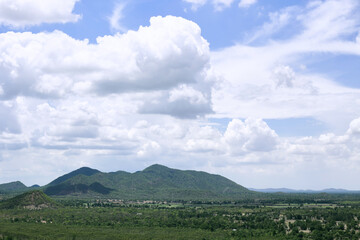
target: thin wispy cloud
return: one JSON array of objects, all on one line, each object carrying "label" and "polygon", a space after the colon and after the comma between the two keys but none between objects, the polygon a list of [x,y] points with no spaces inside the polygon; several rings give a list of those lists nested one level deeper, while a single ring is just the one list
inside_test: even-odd
[{"label": "thin wispy cloud", "polygon": [[112,30],[118,32],[126,32],[127,30],[127,28],[123,25],[121,21],[124,17],[124,10],[126,6],[126,3],[122,2],[118,2],[120,3],[116,3],[111,16],[107,19],[109,19],[109,23]]},{"label": "thin wispy cloud", "polygon": [[277,12],[273,12],[269,13],[268,18],[269,16],[269,21],[265,23],[258,29],[252,34],[250,38],[246,40],[246,44],[249,44],[259,39],[271,39],[272,36],[282,30],[292,22],[296,21],[297,20],[293,18],[299,14],[299,9],[296,7],[288,7]]},{"label": "thin wispy cloud", "polygon": [[191,4],[191,8],[194,12],[195,11],[200,7],[204,6],[205,4],[209,3],[213,5],[215,11],[221,11],[225,9],[225,8],[229,8],[235,0],[182,0],[184,1]]},{"label": "thin wispy cloud", "polygon": [[241,8],[247,8],[251,6],[252,5],[257,3],[257,0],[242,0],[240,1],[238,6]]},{"label": "thin wispy cloud", "polygon": [[194,12],[195,11],[200,7],[201,7],[207,3],[207,0],[183,0],[183,1],[191,4],[191,8]]}]

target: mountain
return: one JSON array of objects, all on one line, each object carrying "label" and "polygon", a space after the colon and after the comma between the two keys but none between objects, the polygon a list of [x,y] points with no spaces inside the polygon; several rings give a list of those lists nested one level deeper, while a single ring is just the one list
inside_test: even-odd
[{"label": "mountain", "polygon": [[329,188],[327,189],[321,190],[321,192],[330,193],[336,194],[351,193],[360,193],[360,191],[358,190],[351,190],[341,189]]},{"label": "mountain", "polygon": [[219,195],[226,194],[235,194],[239,193],[248,192],[249,190],[233,182],[226,178],[219,175],[210,174],[205,172],[193,171],[189,170],[183,171],[169,168],[161,165],[155,164],[145,169],[141,172],[138,172],[133,175],[141,177],[143,176],[149,181],[145,183],[148,188],[156,188],[161,187],[170,188],[175,188],[197,190],[203,190],[210,191]]},{"label": "mountain", "polygon": [[299,190],[284,188],[274,188],[260,189],[256,189],[250,188],[250,190],[259,192],[268,193],[280,193],[278,192],[285,193],[320,193],[339,194],[355,194],[360,193],[360,191],[349,190],[343,189],[336,189],[332,188],[320,190]]},{"label": "mountain", "polygon": [[279,192],[284,193],[300,193],[300,190],[296,190],[285,188],[273,188],[259,189],[249,188],[250,190],[259,192],[268,193],[281,193]]},{"label": "mountain", "polygon": [[48,196],[41,191],[37,190],[33,190],[35,191],[29,191],[17,196],[2,202],[0,202],[0,209],[13,209],[20,208],[35,209],[50,208],[58,206],[59,205]]},{"label": "mountain", "polygon": [[49,185],[56,185],[66,181],[67,180],[73,177],[82,174],[80,175],[90,176],[100,172],[99,170],[93,169],[87,167],[83,167],[76,170],[62,176],[57,178],[58,179],[53,180]]},{"label": "mountain", "polygon": [[141,171],[130,173],[122,171],[108,173],[104,173],[94,169],[86,168],[81,168],[58,178],[43,188],[44,192],[49,195],[68,195],[82,197],[109,197],[125,199],[152,199],[156,200],[173,199],[233,199],[245,197],[252,194],[253,192],[220,175],[208,174],[210,173],[189,170],[185,171],[170,168],[157,164],[155,164]]},{"label": "mountain", "polygon": [[0,184],[0,193],[7,193],[18,192],[25,191],[27,188],[22,182],[18,181],[14,182],[13,182],[2,184]]}]

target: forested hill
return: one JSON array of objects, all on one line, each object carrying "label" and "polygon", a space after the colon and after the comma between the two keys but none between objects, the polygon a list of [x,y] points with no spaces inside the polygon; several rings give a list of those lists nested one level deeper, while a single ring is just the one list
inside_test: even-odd
[{"label": "forested hill", "polygon": [[0,193],[4,193],[17,192],[26,191],[27,189],[27,188],[22,182],[18,181],[14,182],[7,183],[1,184],[0,185]]},{"label": "forested hill", "polygon": [[50,208],[58,206],[58,204],[41,191],[37,190],[32,190],[34,191],[29,191],[2,202],[0,202],[0,209],[17,209],[15,208],[22,209],[24,208],[29,209],[35,209]]},{"label": "forested hill", "polygon": [[81,168],[58,178],[47,185],[43,187],[45,193],[49,195],[65,196],[67,195],[79,197],[111,197],[125,199],[208,199],[233,199],[247,196],[253,192],[222,176],[196,171],[185,171],[169,168],[161,165],[155,164],[141,171],[130,173],[122,171],[108,173],[104,173],[94,169],[88,168]]}]

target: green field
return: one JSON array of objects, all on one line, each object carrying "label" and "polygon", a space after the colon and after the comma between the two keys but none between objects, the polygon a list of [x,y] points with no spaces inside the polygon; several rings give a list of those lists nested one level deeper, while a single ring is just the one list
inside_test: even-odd
[{"label": "green field", "polygon": [[179,203],[155,202],[150,203],[132,202],[125,202],[118,204],[107,201],[63,201],[61,207],[38,210],[18,209],[0,209],[0,239],[360,239],[360,232],[360,207],[349,202],[311,203],[294,204],[290,203],[280,203],[264,204],[224,202],[210,203],[195,203],[191,202]]}]

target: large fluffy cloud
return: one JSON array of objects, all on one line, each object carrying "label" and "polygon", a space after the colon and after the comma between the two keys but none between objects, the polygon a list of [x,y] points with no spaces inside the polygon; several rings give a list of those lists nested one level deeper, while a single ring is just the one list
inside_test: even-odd
[{"label": "large fluffy cloud", "polygon": [[42,23],[58,23],[77,22],[80,16],[72,13],[76,2],[80,0],[45,0],[47,1],[39,0],[0,0],[0,25],[4,25],[16,28],[28,26],[41,24]]},{"label": "large fluffy cloud", "polygon": [[[167,16],[169,17],[152,17],[148,27],[140,27],[138,31],[131,31],[119,35],[99,37],[96,44],[89,44],[87,40],[82,41],[74,39],[62,32],[42,33],[37,34],[8,32],[1,34],[0,47],[2,54],[0,58],[1,84],[0,99],[11,99],[17,96],[30,96],[44,98],[59,98],[72,94],[87,94],[106,95],[116,93],[137,92],[172,91],[161,93],[169,96],[168,104],[163,103],[155,108],[143,108],[143,112],[153,112],[188,117],[200,115],[211,112],[209,86],[205,96],[200,92],[192,89],[191,85],[206,84],[207,73],[209,66],[209,47],[207,41],[202,38],[200,28],[193,22],[177,17]],[[199,105],[191,109],[178,107],[180,102]],[[176,88],[181,84],[185,86],[176,91]]]},{"label": "large fluffy cloud", "polygon": [[138,31],[130,31],[126,34],[113,36],[106,36],[102,38],[98,38],[99,48],[105,56],[104,60],[106,64],[107,75],[98,81],[95,86],[98,91],[104,93],[166,89],[176,86],[181,83],[195,83],[201,76],[209,61],[209,47],[207,41],[202,38],[200,28],[194,23],[185,19],[176,17],[169,16],[165,18],[159,17],[151,18],[149,27],[140,27]]},{"label": "large fluffy cloud", "polygon": [[339,161],[347,162],[347,164],[352,165],[357,162],[357,158],[360,152],[359,143],[360,122],[360,118],[356,118],[350,122],[347,130],[344,134],[338,135],[331,133],[323,134],[318,137],[307,137],[293,140],[288,143],[287,153],[303,156],[304,155],[315,159],[319,157],[325,158],[325,164],[333,164]]},{"label": "large fluffy cloud", "polygon": [[278,137],[274,130],[270,129],[266,123],[260,119],[255,120],[253,119],[248,119],[244,122],[238,119],[235,119],[230,122],[224,135],[226,141],[229,146],[231,153],[236,154],[240,154],[244,152],[259,151],[270,151],[274,149],[277,145]]},{"label": "large fluffy cloud", "polygon": [[[1,172],[2,182],[11,171],[23,169],[24,176],[41,168],[53,173],[61,166],[69,170],[84,165],[92,165],[96,162],[101,165],[114,166],[118,170],[125,160],[128,166],[141,164],[145,166],[156,157],[158,162],[172,155],[177,155],[178,149],[182,149],[187,127],[195,123],[183,123],[175,118],[194,118],[211,112],[211,88],[214,78],[211,73],[209,62],[209,44],[201,35],[201,30],[195,23],[181,18],[169,16],[151,18],[150,25],[122,34],[100,37],[94,45],[85,40],[77,40],[60,31],[47,33],[15,32],[2,33],[0,37],[0,102],[0,112],[3,116],[0,125],[0,141],[1,159],[8,172]],[[146,107],[147,102],[160,103]],[[138,110],[149,114],[138,114]],[[20,168],[23,163],[28,168]],[[174,161],[181,161],[178,156]]]},{"label": "large fluffy cloud", "polygon": [[[360,109],[359,89],[344,86],[325,74],[319,74],[307,67],[307,56],[326,56],[359,55],[359,22],[354,10],[358,5],[357,1],[349,0],[313,1],[305,7],[283,9],[269,15],[270,22],[265,24],[248,39],[256,45],[240,44],[210,53],[208,42],[202,38],[200,28],[193,22],[177,17],[153,17],[149,25],[126,33],[99,37],[96,43],[75,39],[60,31],[45,33],[2,33],[0,37],[0,182],[23,179],[27,183],[45,184],[55,176],[85,165],[105,171],[124,170],[135,171],[156,162],[178,168],[203,170],[224,175],[248,187],[312,187],[316,178],[319,187],[354,187],[358,177],[360,153],[360,126],[358,116]],[[266,124],[267,118],[311,117],[343,126],[339,129],[329,127],[329,133],[320,136],[296,137],[282,137]],[[225,8],[234,1],[194,1],[199,6],[207,2]],[[42,170],[49,175],[34,181],[34,173]],[[289,33],[284,27],[295,22],[299,28]],[[279,40],[276,35],[283,31],[287,33]],[[256,1],[241,1],[249,4]]]},{"label": "large fluffy cloud", "polygon": [[[199,121],[176,119],[164,116],[139,115],[126,109],[127,99],[120,95],[113,95],[106,98],[70,98],[66,100],[56,100],[45,103],[40,99],[17,97],[13,106],[3,105],[4,111],[11,111],[17,114],[5,124],[0,133],[0,144],[3,161],[0,161],[1,169],[8,169],[2,175],[2,179],[9,179],[10,171],[22,171],[25,180],[27,175],[34,179],[31,172],[40,166],[55,175],[62,174],[56,169],[61,168],[67,171],[84,165],[88,165],[110,171],[123,168],[126,162],[127,168],[135,164],[134,171],[156,162],[175,167],[188,169],[193,168],[223,174],[246,186],[267,186],[262,179],[279,174],[282,178],[286,177],[296,185],[296,178],[292,179],[300,170],[304,175],[311,166],[313,169],[336,168],[346,172],[349,168],[358,169],[356,163],[360,153],[359,144],[359,119],[353,119],[344,135],[324,134],[318,137],[294,138],[279,137],[262,119],[248,119],[244,120],[234,119],[229,122],[225,131],[219,130],[216,125]],[[28,167],[22,168],[20,162]],[[52,174],[45,179],[51,180]],[[17,129],[16,124],[22,127]],[[43,155],[47,156],[45,161]]]}]

